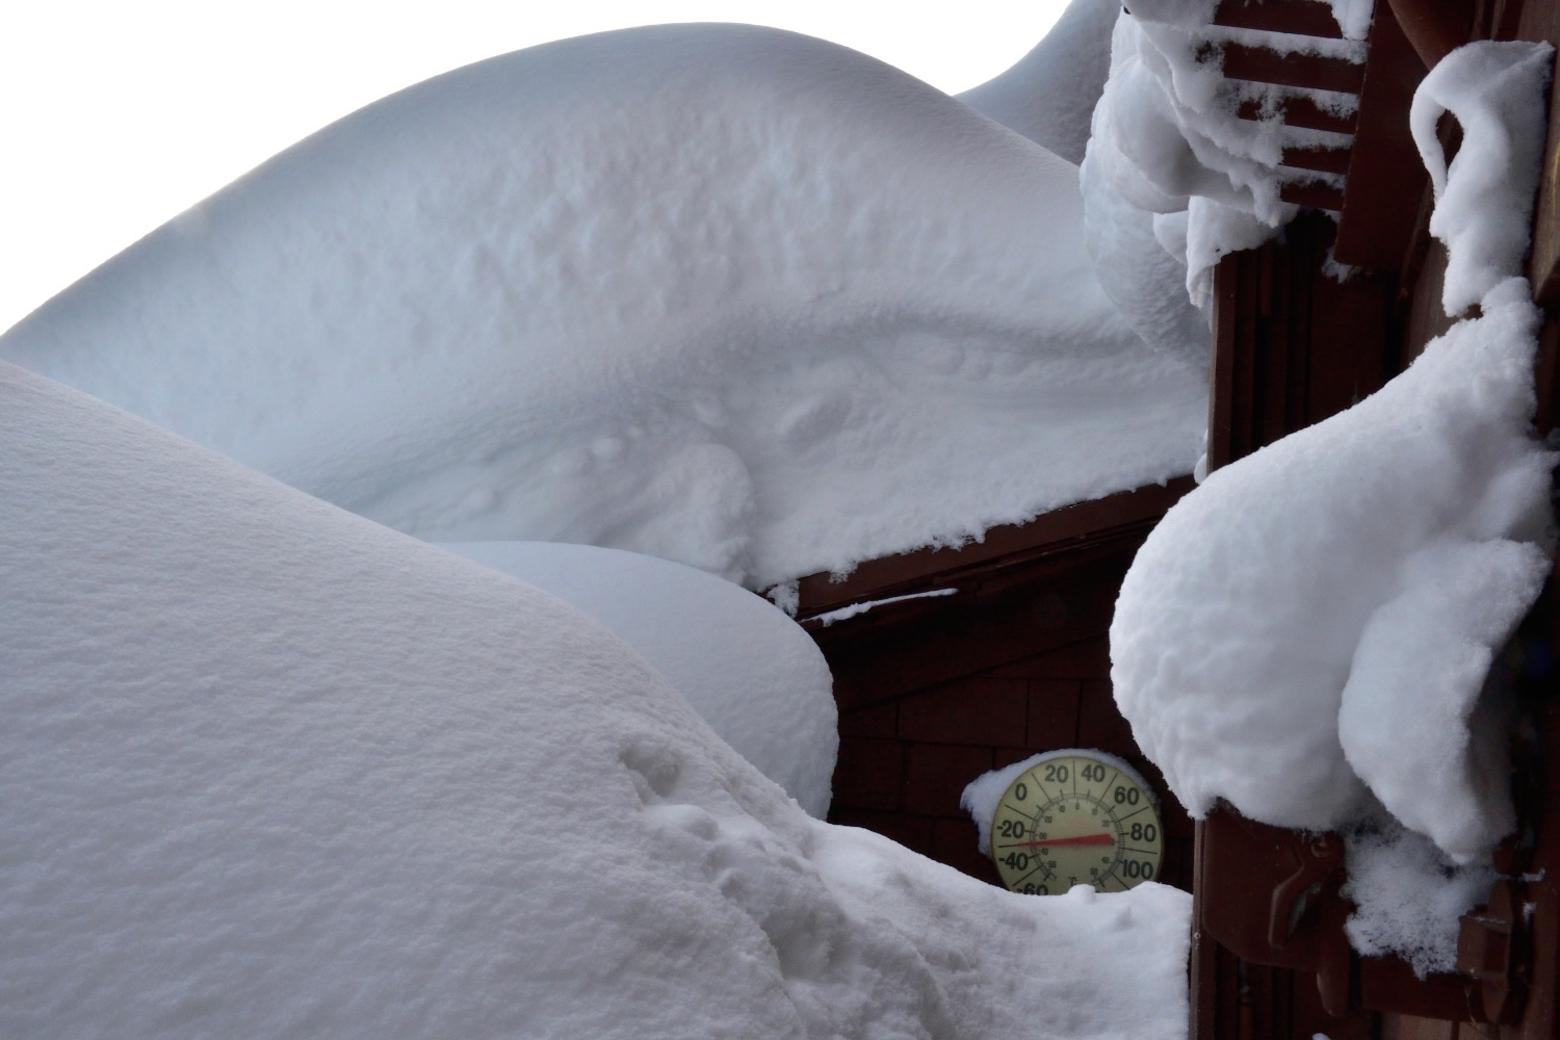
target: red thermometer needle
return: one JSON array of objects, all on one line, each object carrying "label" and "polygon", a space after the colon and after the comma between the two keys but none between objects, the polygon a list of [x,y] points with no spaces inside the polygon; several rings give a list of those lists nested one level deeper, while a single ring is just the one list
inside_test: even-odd
[{"label": "red thermometer needle", "polygon": [[1114,835],[1107,833],[1033,840],[1015,843],[1003,847],[1075,846],[1085,846],[1108,845],[1114,844],[1115,840]]}]

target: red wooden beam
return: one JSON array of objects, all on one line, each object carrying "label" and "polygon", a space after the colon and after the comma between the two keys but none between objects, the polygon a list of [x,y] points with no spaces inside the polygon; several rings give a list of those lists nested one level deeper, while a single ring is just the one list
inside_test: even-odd
[{"label": "red wooden beam", "polygon": [[[1550,87],[1548,126],[1540,186],[1534,218],[1530,278],[1537,300],[1552,311],[1560,308],[1560,77]],[[1522,5],[1520,22],[1515,37],[1527,40],[1560,41],[1560,7],[1552,3],[1532,3]]]},{"label": "red wooden beam", "polygon": [[1025,524],[998,526],[987,531],[983,540],[955,549],[926,548],[862,563],[844,579],[836,582],[827,572],[800,578],[798,616],[803,618],[863,600],[881,598],[938,585],[987,566],[1087,547],[1091,542],[1150,525],[1194,485],[1185,477],[1069,506],[1041,515]]},{"label": "red wooden beam", "polygon": [[1400,271],[1419,216],[1419,201],[1428,179],[1408,127],[1408,110],[1416,88],[1426,72],[1387,3],[1377,4],[1369,38],[1370,59],[1361,93],[1351,161],[1334,255],[1340,262],[1386,272]]},{"label": "red wooden beam", "polygon": [[[1341,115],[1319,106],[1310,98],[1296,95],[1283,98],[1278,105],[1278,111],[1285,125],[1296,127],[1343,133],[1353,133],[1356,119],[1354,114]],[[1241,119],[1260,120],[1265,116],[1263,103],[1255,99],[1249,99],[1240,103],[1237,114]]]},{"label": "red wooden beam", "polygon": [[1357,94],[1364,79],[1365,66],[1342,59],[1302,53],[1281,54],[1268,49],[1227,42],[1223,47],[1223,73],[1226,78]]},{"label": "red wooden beam", "polygon": [[1213,24],[1229,27],[1286,33],[1325,38],[1341,38],[1341,33],[1328,5],[1318,0],[1222,0],[1214,12]]},{"label": "red wooden beam", "polygon": [[1473,5],[1461,0],[1388,0],[1391,10],[1427,70],[1434,67],[1446,54],[1468,41],[1472,24]]}]

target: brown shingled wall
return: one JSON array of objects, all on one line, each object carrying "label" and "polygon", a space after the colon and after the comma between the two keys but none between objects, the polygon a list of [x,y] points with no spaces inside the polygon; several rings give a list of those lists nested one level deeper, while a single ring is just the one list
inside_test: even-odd
[{"label": "brown shingled wall", "polygon": [[833,822],[869,828],[969,874],[997,884],[995,868],[977,850],[975,826],[958,805],[963,787],[980,774],[1041,751],[1070,747],[1096,748],[1127,759],[1149,778],[1159,794],[1168,839],[1161,881],[1190,889],[1192,825],[1137,747],[1111,696],[1107,634],[1116,593],[1140,539],[1074,564],[1040,561],[1026,574],[1007,573],[989,587],[962,590],[958,596],[888,606],[814,633],[834,669],[840,712],[841,750],[834,781]]}]

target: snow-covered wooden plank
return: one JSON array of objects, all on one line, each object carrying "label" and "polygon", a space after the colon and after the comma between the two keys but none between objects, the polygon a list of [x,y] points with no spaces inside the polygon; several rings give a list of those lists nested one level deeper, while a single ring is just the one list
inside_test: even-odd
[{"label": "snow-covered wooden plank", "polygon": [[1225,78],[1357,94],[1364,79],[1365,67],[1345,59],[1298,52],[1283,54],[1264,48],[1226,42],[1223,46],[1223,71]]},{"label": "snow-covered wooden plank", "polygon": [[[1343,133],[1353,133],[1356,121],[1354,113],[1341,113],[1319,105],[1313,98],[1303,95],[1289,95],[1276,102],[1276,109],[1285,124],[1289,126]],[[1264,103],[1258,99],[1248,99],[1240,103],[1237,113],[1240,119],[1259,120],[1265,117]]]}]

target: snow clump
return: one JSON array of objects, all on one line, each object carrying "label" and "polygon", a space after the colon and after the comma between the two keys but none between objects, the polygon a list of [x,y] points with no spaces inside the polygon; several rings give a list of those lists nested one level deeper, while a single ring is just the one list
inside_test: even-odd
[{"label": "snow clump", "polygon": [[[1531,210],[1538,184],[1546,130],[1546,98],[1555,51],[1550,44],[1522,41],[1481,41],[1453,50],[1424,78],[1414,96],[1410,118],[1411,132],[1431,179],[1436,202],[1429,231],[1448,246],[1449,260],[1442,291],[1445,313],[1455,316],[1481,300],[1502,278],[1519,270],[1528,248]],[[1448,166],[1437,133],[1437,122],[1445,112],[1455,117],[1463,130],[1462,144]]]},{"label": "snow clump", "polygon": [[1341,893],[1358,907],[1345,926],[1351,945],[1363,956],[1401,955],[1421,979],[1429,973],[1455,971],[1460,916],[1485,900],[1497,875],[1491,866],[1480,863],[1452,869],[1432,842],[1387,818],[1364,824],[1345,834],[1349,878]]},{"label": "snow clump", "polygon": [[0,356],[89,392],[354,512],[430,541],[568,541],[612,546],[684,562],[757,589],[928,544],[959,544],[998,524],[1189,472],[1200,449],[1207,391],[1198,366],[1146,347],[1103,290],[1087,259],[1076,167],[918,80],[857,52],[794,34],[754,27],[677,25],[616,32],[553,43],[462,68],[373,104],[293,147],[116,257],[0,337]]},{"label": "snow clump", "polygon": [[1032,1036],[1049,1040],[1177,1040],[1184,1035],[1189,896],[1154,884],[1119,895],[1042,899],[1009,894],[915,855],[876,834],[819,823],[724,744],[662,679],[615,637],[554,597],[327,505],[32,373],[0,364],[0,577],[10,608],[0,614],[0,829],[7,839],[0,889],[0,1035],[591,1037],[595,1038]]},{"label": "snow clump", "polygon": [[838,745],[838,714],[829,667],[813,639],[781,610],[752,592],[687,566],[619,550],[556,543],[492,542],[447,544],[443,548],[527,582],[569,603],[616,634],[676,688],[706,723],[735,750],[794,797],[807,813],[820,818],[827,812]]},{"label": "snow clump", "polygon": [[[1367,783],[1396,814],[1426,828],[1447,853],[1463,861],[1486,851],[1511,820],[1504,793],[1480,778],[1501,773],[1494,746],[1466,732],[1491,656],[1531,603],[1548,568],[1550,455],[1530,437],[1538,312],[1526,298],[1526,283],[1516,279],[1485,299],[1485,316],[1459,324],[1432,343],[1407,371],[1350,410],[1292,435],[1218,471],[1172,509],[1148,539],[1124,581],[1111,632],[1114,687],[1136,739],[1186,807],[1200,817],[1223,797],[1247,816],[1279,826],[1324,830],[1346,824],[1360,813]],[[1429,681],[1425,655],[1447,666]]]}]

